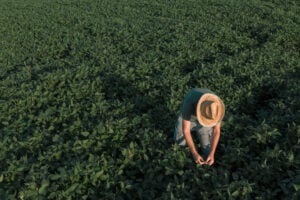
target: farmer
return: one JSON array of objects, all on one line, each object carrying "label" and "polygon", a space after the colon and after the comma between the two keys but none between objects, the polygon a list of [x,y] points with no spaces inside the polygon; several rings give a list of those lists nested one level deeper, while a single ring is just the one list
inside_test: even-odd
[{"label": "farmer", "polygon": [[[174,134],[174,138],[175,142],[181,146],[185,146],[187,144],[193,156],[195,163],[212,165],[214,162],[214,157],[217,146],[219,141],[221,129],[221,122],[224,116],[225,112],[225,107],[221,99],[215,94],[211,91],[207,89],[194,88],[186,95],[183,102],[181,107],[180,114],[177,121]],[[195,147],[192,135],[197,135],[200,141],[202,152],[202,156],[200,155]]]}]

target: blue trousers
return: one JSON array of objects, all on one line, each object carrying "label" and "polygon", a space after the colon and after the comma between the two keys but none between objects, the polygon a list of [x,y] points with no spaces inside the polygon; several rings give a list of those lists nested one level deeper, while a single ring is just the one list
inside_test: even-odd
[{"label": "blue trousers", "polygon": [[[201,148],[204,159],[206,159],[210,152],[211,144],[211,140],[213,129],[212,127],[203,127],[197,120],[193,120],[192,122],[191,120],[191,132],[192,136],[196,134],[200,142],[201,146]],[[177,120],[177,122],[175,126],[174,137],[174,142],[181,146],[186,146],[186,142],[185,137],[183,133],[182,124],[183,118],[182,120],[182,115],[180,114]]]}]

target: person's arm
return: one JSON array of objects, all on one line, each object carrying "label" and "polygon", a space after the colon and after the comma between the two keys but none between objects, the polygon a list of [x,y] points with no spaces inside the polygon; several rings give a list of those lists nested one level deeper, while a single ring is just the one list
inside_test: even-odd
[{"label": "person's arm", "polygon": [[205,162],[201,156],[200,156],[195,147],[191,134],[190,128],[191,126],[191,122],[187,120],[183,120],[183,124],[182,125],[183,131],[187,144],[188,145],[196,163],[203,164],[205,164]]},{"label": "person's arm", "polygon": [[211,165],[214,163],[214,156],[216,151],[217,145],[218,145],[221,131],[221,122],[217,124],[213,129],[212,139],[211,144],[211,150],[209,155],[206,160],[206,164]]}]

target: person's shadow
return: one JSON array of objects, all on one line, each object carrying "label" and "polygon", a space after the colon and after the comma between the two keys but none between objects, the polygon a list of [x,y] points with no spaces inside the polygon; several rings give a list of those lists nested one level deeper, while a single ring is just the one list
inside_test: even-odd
[{"label": "person's shadow", "polygon": [[146,129],[155,130],[161,132],[166,135],[167,144],[171,145],[174,141],[173,140],[173,134],[174,128],[177,118],[177,113],[171,111],[168,107],[166,102],[169,98],[168,94],[159,91],[158,92],[159,88],[151,88],[147,89],[139,88],[131,81],[124,78],[118,74],[113,72],[106,73],[101,73],[101,79],[103,80],[105,97],[108,102],[117,100],[129,106],[126,108],[127,112],[122,114],[130,119],[141,118],[141,121],[136,128],[136,130],[141,129]]}]

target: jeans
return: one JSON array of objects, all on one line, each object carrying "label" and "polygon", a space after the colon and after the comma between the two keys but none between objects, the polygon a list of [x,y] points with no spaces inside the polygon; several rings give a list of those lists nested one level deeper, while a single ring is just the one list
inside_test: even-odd
[{"label": "jeans", "polygon": [[[192,136],[196,134],[199,140],[201,145],[201,149],[203,154],[204,159],[206,159],[210,152],[211,144],[211,140],[213,128],[211,127],[203,127],[196,119],[195,121],[191,121],[191,132]],[[181,146],[185,146],[186,144],[185,136],[184,136],[182,128],[182,124],[183,118],[182,120],[182,115],[180,114],[177,121],[175,128],[174,135],[174,142]]]}]

